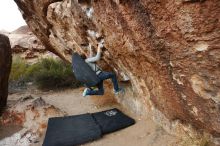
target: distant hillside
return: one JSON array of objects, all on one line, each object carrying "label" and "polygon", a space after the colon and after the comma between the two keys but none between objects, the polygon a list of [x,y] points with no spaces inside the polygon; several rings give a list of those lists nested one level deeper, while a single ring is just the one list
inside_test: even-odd
[{"label": "distant hillside", "polygon": [[27,25],[23,25],[25,26],[22,26],[15,30],[10,33],[14,34],[26,34],[31,33],[31,31]]},{"label": "distant hillside", "polygon": [[10,33],[7,31],[2,29],[1,31],[0,29],[0,33],[3,34],[8,35]]}]

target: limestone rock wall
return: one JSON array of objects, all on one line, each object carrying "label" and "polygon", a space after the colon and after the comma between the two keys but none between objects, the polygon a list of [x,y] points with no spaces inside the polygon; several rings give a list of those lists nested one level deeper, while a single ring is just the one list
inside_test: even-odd
[{"label": "limestone rock wall", "polygon": [[43,54],[47,52],[47,51],[42,43],[36,37],[31,31],[28,27],[29,26],[22,26],[20,27],[14,31],[7,34],[10,40],[12,49],[12,53],[15,54],[20,54],[18,55],[24,59],[27,59],[40,58]]},{"label": "limestone rock wall", "polygon": [[2,34],[0,34],[0,111],[1,113],[1,109],[6,106],[7,102],[8,92],[8,80],[11,68],[11,63],[12,59],[11,52],[11,48],[10,44],[9,39],[8,37]]},{"label": "limestone rock wall", "polygon": [[179,120],[184,123],[191,124],[198,129],[203,130],[215,136],[220,136],[220,40],[220,0],[212,0],[199,1],[191,0],[105,0],[40,0],[36,1],[22,0],[15,0],[20,9],[23,16],[29,26],[32,30],[45,45],[47,49],[53,52],[63,59],[70,62],[72,51],[85,52],[82,46],[88,43],[92,44],[95,49],[97,45],[97,40],[100,36],[104,38],[106,51],[104,53],[103,62],[107,63],[116,72],[127,80],[131,81],[132,88],[135,96],[129,99],[128,105],[137,112],[147,111],[148,114],[155,108],[162,112],[170,121]]},{"label": "limestone rock wall", "polygon": [[0,124],[3,126],[13,126],[17,125],[23,127],[19,131],[8,137],[1,139],[0,144],[2,146],[22,146],[39,145],[40,138],[45,134],[47,126],[48,120],[49,118],[54,117],[59,117],[64,116],[67,114],[54,106],[47,103],[40,97],[33,97],[30,95],[28,96],[19,98],[14,104],[10,105],[10,106],[2,115],[0,120]]}]

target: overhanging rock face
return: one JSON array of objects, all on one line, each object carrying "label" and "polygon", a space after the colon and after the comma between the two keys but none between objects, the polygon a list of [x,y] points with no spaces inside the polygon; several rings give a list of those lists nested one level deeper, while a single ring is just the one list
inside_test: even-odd
[{"label": "overhanging rock face", "polygon": [[36,1],[22,0],[15,0],[30,28],[46,46],[46,48],[65,60],[70,61],[72,50],[83,52],[82,45],[89,43],[96,47],[98,37],[104,37],[106,50],[104,53],[104,60],[117,72],[125,77],[130,79],[134,90],[138,95],[137,101],[145,108],[152,102],[154,106],[163,113],[170,121],[178,119],[185,123],[190,123],[195,127],[210,133],[215,136],[220,136],[220,50],[220,0],[207,1],[163,0],[152,1],[148,0],[110,0],[106,1],[90,0],[40,0]]}]

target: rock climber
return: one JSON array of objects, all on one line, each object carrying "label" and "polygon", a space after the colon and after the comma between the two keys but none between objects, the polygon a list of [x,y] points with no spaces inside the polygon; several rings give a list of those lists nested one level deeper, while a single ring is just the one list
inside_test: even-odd
[{"label": "rock climber", "polygon": [[83,95],[84,97],[88,95],[103,95],[104,93],[103,81],[109,79],[111,79],[113,84],[115,94],[119,94],[121,91],[123,94],[124,90],[124,89],[120,87],[119,87],[116,75],[115,73],[111,72],[102,71],[101,68],[95,63],[101,59],[102,49],[104,46],[103,47],[103,42],[100,42],[98,45],[97,53],[94,57],[93,55],[93,51],[90,43],[87,48],[88,48],[89,52],[89,56],[88,59],[85,55],[81,55],[81,58],[85,60],[85,61],[92,69],[96,74],[101,81],[100,82],[97,86],[98,89],[96,89],[88,88],[84,89]]}]

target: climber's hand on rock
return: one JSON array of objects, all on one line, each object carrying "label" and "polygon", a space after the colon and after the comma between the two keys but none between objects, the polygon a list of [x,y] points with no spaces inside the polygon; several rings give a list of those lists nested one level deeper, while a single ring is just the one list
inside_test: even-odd
[{"label": "climber's hand on rock", "polygon": [[97,52],[101,52],[102,50],[102,49],[99,45],[98,48]]},{"label": "climber's hand on rock", "polygon": [[90,51],[92,51],[92,47],[90,43],[89,42],[88,49]]},{"label": "climber's hand on rock", "polygon": [[101,43],[99,43],[98,46],[98,48],[103,48],[105,46]]}]

